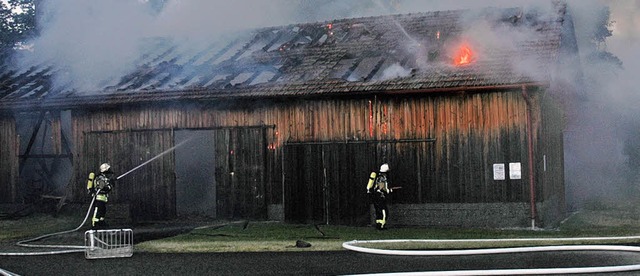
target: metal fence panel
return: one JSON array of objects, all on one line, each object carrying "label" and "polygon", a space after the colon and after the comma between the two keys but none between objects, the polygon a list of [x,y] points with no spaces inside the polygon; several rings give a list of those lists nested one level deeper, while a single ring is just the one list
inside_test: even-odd
[{"label": "metal fence panel", "polygon": [[106,230],[90,230],[85,232],[85,258],[88,259],[114,258],[123,257],[131,257],[133,254],[133,236],[132,229],[108,229]]}]

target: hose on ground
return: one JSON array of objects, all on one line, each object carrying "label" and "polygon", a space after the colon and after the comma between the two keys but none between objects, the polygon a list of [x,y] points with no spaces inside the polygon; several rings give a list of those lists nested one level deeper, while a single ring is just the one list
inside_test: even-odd
[{"label": "hose on ground", "polygon": [[65,250],[44,251],[32,252],[0,252],[0,256],[26,256],[47,255],[60,254],[82,252],[87,248],[86,246],[66,245],[58,245],[36,244],[27,244],[29,243],[41,240],[50,237],[69,233],[77,231],[82,228],[88,219],[90,215],[93,204],[99,191],[99,189],[94,195],[92,199],[86,214],[83,221],[76,228],[69,230],[42,235],[34,238],[23,240],[16,242],[17,246],[33,248],[50,248],[67,249]]},{"label": "hose on ground", "polygon": [[[571,245],[504,248],[472,249],[440,250],[399,250],[368,248],[358,245],[381,243],[432,243],[483,242],[516,241],[600,241],[640,239],[640,236],[627,236],[623,237],[596,237],[574,238],[533,238],[511,239],[487,239],[453,240],[422,239],[392,240],[368,240],[360,241],[356,240],[344,242],[341,247],[350,250],[364,253],[375,254],[410,256],[451,256],[517,253],[545,252],[556,251],[602,251],[635,252],[640,253],[640,247],[634,246],[600,245]],[[467,270],[410,272],[394,273],[368,274],[369,275],[488,275],[527,275],[560,274],[597,273],[624,272],[640,270],[640,264],[629,265],[588,267],[548,268],[520,269]]]}]

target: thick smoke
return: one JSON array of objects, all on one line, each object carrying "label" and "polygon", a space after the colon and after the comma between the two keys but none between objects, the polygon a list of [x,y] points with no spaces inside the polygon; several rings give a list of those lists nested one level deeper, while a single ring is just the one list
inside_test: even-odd
[{"label": "thick smoke", "polygon": [[[102,84],[130,72],[143,50],[140,41],[150,37],[163,37],[182,42],[184,49],[198,49],[214,37],[246,29],[304,22],[318,22],[343,18],[460,9],[474,10],[487,7],[519,7],[526,10],[537,9],[543,12],[551,9],[552,1],[491,0],[469,1],[382,0],[358,1],[328,0],[246,0],[224,1],[196,0],[167,0],[159,9],[142,0],[87,1],[83,0],[43,0],[40,8],[43,15],[39,23],[41,35],[33,41],[34,49],[30,59],[20,61],[25,65],[52,63],[61,68],[66,68],[65,74],[56,74],[56,84],[61,85],[72,85],[81,92],[100,89]],[[566,161],[567,197],[571,205],[578,206],[584,201],[600,197],[616,198],[635,190],[639,183],[629,176],[637,175],[637,168],[628,164],[640,164],[638,131],[640,124],[636,119],[640,106],[639,79],[633,74],[640,69],[639,39],[637,30],[640,26],[639,5],[637,1],[568,0],[575,24],[585,82],[581,112],[571,119],[566,135]],[[490,30],[489,25],[471,24],[465,33],[469,38],[490,48],[492,44],[504,45],[513,41],[513,36],[530,34],[511,34],[509,38]],[[603,26],[596,15],[606,6],[610,7],[613,35],[605,41],[595,44],[591,36],[597,28]],[[405,76],[409,69],[396,65],[389,72],[390,77]],[[595,58],[598,53],[613,53],[610,59]],[[616,56],[622,61],[622,68],[615,63]],[[533,78],[540,72],[530,71]],[[524,62],[522,68],[532,68]]]},{"label": "thick smoke", "polygon": [[291,23],[291,13],[285,0],[265,1],[246,0],[234,1],[210,1],[204,0],[176,1],[167,1],[161,11],[156,11],[147,1],[125,0],[102,1],[66,0],[44,0],[38,7],[41,16],[38,21],[40,28],[40,36],[33,41],[33,52],[23,59],[19,59],[19,63],[26,68],[43,63],[53,63],[58,68],[64,68],[66,74],[55,74],[55,84],[59,86],[72,86],[81,91],[91,91],[103,87],[104,83],[130,72],[144,51],[142,42],[147,38],[162,37],[184,42],[184,46],[194,48],[203,44],[206,39],[238,30]]},{"label": "thick smoke", "polygon": [[[603,200],[612,201],[630,201],[638,191],[638,149],[640,145],[638,115],[640,115],[640,94],[637,87],[640,81],[635,75],[640,69],[640,55],[636,50],[639,45],[637,28],[640,27],[640,7],[637,1],[573,1],[573,6],[576,28],[580,45],[582,66],[585,76],[585,100],[567,132],[566,163],[568,198],[572,207],[578,207],[582,204]],[[611,11],[609,28],[613,31],[612,36],[594,44],[592,33],[602,26],[601,13],[605,6]]]},{"label": "thick smoke", "polygon": [[140,37],[149,27],[151,17],[139,9],[139,4],[132,1],[85,1],[63,0],[61,1],[43,1],[39,9],[42,15],[38,23],[41,35],[34,41],[33,54],[28,55],[29,60],[21,61],[26,65],[41,63],[53,63],[58,67],[67,69],[68,74],[56,74],[55,84],[59,86],[70,83],[80,89],[95,89],[97,84],[104,81],[109,77],[125,73],[129,67],[138,55],[137,42]]}]

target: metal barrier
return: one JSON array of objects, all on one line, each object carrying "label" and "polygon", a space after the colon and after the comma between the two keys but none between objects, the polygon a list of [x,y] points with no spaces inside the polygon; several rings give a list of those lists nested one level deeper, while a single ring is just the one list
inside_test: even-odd
[{"label": "metal barrier", "polygon": [[112,258],[123,257],[131,257],[133,254],[133,234],[132,229],[108,229],[106,230],[90,230],[85,232],[85,258],[88,259]]}]

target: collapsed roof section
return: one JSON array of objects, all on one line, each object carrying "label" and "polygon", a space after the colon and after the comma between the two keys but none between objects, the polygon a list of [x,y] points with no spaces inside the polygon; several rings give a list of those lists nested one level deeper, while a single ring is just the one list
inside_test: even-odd
[{"label": "collapsed roof section", "polygon": [[72,80],[65,83],[54,83],[56,74],[65,74],[64,66],[44,63],[18,70],[6,65],[0,72],[0,109],[51,108],[69,108],[96,103],[97,98],[103,103],[120,104],[124,103],[174,100],[199,100],[223,97],[265,97],[331,95],[396,91],[420,91],[459,87],[480,87],[549,81],[549,72],[559,52],[565,8],[560,5],[552,16],[519,9],[488,9],[481,12],[459,11],[447,11],[335,20],[330,22],[299,24],[261,29],[237,36],[232,42],[215,43],[196,51],[168,39],[150,39],[145,42],[147,51],[136,63],[136,69],[123,76],[114,76],[95,91],[81,91],[75,88]]}]

